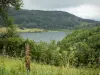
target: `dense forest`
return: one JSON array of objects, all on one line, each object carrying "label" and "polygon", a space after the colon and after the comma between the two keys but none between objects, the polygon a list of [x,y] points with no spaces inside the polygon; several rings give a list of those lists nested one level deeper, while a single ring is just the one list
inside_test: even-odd
[{"label": "dense forest", "polygon": [[[18,10],[19,11],[13,9],[12,7],[8,12],[11,19],[13,18],[14,19],[14,23],[16,24],[21,28],[25,27],[26,28],[35,28],[50,29],[68,29],[83,28],[89,28],[94,26],[98,26],[100,23],[97,21],[87,19],[83,19],[75,16],[67,12],[59,11],[50,11],[34,10],[22,10],[24,9]],[[3,23],[2,19],[0,17],[0,25],[3,26],[4,26]]]}]

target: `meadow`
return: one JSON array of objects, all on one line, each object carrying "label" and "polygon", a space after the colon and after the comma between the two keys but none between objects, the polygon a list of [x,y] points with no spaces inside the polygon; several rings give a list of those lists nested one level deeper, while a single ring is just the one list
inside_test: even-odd
[{"label": "meadow", "polygon": [[[95,69],[91,68],[81,68],[67,67],[59,66],[59,67],[43,64],[41,63],[31,62],[31,70],[29,75],[100,75],[100,69],[99,69],[93,68]],[[27,73],[25,69],[26,69],[25,66],[24,58],[18,58],[10,57],[6,57],[0,56],[0,75],[27,75]]]}]

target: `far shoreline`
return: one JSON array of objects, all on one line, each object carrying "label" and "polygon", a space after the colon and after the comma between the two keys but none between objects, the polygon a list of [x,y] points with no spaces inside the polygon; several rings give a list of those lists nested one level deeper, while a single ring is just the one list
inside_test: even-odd
[{"label": "far shoreline", "polygon": [[[56,30],[52,29],[54,30],[50,29],[50,30],[45,29],[33,28],[26,28],[24,29],[16,28],[17,32],[20,33],[36,33],[49,32],[72,32],[74,30],[64,29],[54,29]],[[6,27],[1,27],[0,29],[0,33],[6,33]]]}]

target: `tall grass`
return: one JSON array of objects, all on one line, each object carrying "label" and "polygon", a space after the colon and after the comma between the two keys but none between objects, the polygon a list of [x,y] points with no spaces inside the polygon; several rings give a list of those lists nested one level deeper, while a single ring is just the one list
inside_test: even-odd
[{"label": "tall grass", "polygon": [[[100,75],[99,72],[100,74],[100,70],[99,69],[87,68],[73,68],[61,67],[57,67],[48,65],[40,64],[33,62],[35,63],[31,62],[31,68],[30,75]],[[2,58],[0,55],[0,75],[27,75],[27,70],[26,72],[24,60],[20,60],[19,58],[14,58],[4,57],[4,64],[3,62],[4,66],[2,65],[1,61],[2,61],[1,57]],[[2,68],[4,68],[3,70],[3,74],[2,72]]]}]

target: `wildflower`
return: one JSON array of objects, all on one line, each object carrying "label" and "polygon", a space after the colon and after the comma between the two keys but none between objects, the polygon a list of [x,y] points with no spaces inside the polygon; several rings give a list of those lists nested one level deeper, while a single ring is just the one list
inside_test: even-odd
[{"label": "wildflower", "polygon": [[26,55],[25,59],[26,67],[27,71],[30,72],[30,62],[31,58],[30,55],[30,51],[29,44],[26,44],[25,47],[26,51]]}]

